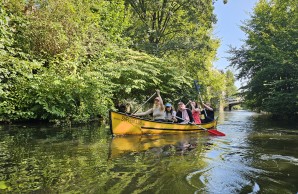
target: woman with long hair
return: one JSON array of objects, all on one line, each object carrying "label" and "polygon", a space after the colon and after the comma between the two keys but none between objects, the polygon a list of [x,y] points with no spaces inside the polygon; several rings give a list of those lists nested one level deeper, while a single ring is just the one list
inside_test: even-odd
[{"label": "woman with long hair", "polygon": [[194,120],[195,124],[201,124],[200,113],[201,112],[199,108],[197,103],[195,101],[191,101],[191,99],[189,102],[192,108],[192,113]]},{"label": "woman with long hair", "polygon": [[160,95],[160,91],[158,90],[156,90],[157,96],[154,100],[153,108],[151,108],[148,110],[144,112],[138,113],[133,114],[133,116],[143,116],[151,114],[153,114],[153,120],[156,121],[163,121],[165,120],[165,116],[164,111],[165,111],[165,107],[163,103],[163,101]]}]

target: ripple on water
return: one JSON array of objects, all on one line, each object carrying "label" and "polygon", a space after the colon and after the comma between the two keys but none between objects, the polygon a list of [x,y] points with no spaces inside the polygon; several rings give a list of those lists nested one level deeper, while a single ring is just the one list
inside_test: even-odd
[{"label": "ripple on water", "polygon": [[222,194],[227,193],[238,193],[244,191],[247,193],[256,193],[260,191],[260,185],[256,182],[251,180],[251,176],[248,176],[248,174],[241,174],[233,170],[219,167],[209,167],[189,173],[186,177],[187,183],[198,190],[194,193],[218,193]]},{"label": "ripple on water", "polygon": [[298,165],[298,158],[296,158],[292,156],[275,155],[262,155],[261,154],[260,159],[269,161],[270,160],[283,160],[295,165]]}]

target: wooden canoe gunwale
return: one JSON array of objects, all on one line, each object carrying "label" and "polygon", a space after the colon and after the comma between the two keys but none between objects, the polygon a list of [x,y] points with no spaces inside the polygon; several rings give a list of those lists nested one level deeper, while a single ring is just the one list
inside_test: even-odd
[{"label": "wooden canoe gunwale", "polygon": [[[147,127],[140,127],[144,129],[160,130],[166,130],[177,131],[181,131],[181,130],[173,128],[161,128]],[[191,129],[186,131],[196,131],[200,130],[200,131],[204,129]]]}]

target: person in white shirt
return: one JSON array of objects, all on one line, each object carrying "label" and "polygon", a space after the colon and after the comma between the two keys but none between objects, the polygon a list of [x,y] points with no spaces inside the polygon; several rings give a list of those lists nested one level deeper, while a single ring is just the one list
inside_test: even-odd
[{"label": "person in white shirt", "polygon": [[133,116],[143,116],[148,115],[152,113],[153,115],[153,120],[156,121],[165,121],[165,117],[164,110],[165,112],[165,107],[163,103],[163,101],[160,95],[160,91],[158,90],[156,90],[156,92],[158,96],[154,99],[154,103],[153,108],[150,109],[144,112],[138,113],[133,114]]}]

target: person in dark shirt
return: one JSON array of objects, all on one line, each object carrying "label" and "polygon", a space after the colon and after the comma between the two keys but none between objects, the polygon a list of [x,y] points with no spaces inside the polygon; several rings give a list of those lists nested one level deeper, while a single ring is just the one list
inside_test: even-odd
[{"label": "person in dark shirt", "polygon": [[176,116],[176,112],[170,103],[166,103],[165,106],[166,106],[165,111],[165,120],[166,122],[170,122],[174,123],[172,122],[177,122]]},{"label": "person in dark shirt", "polygon": [[203,107],[204,107],[202,111],[201,112],[202,117],[201,118],[202,123],[206,123],[210,122],[214,120],[214,112],[213,108],[212,108],[210,103],[206,103],[206,104],[202,102]]}]

